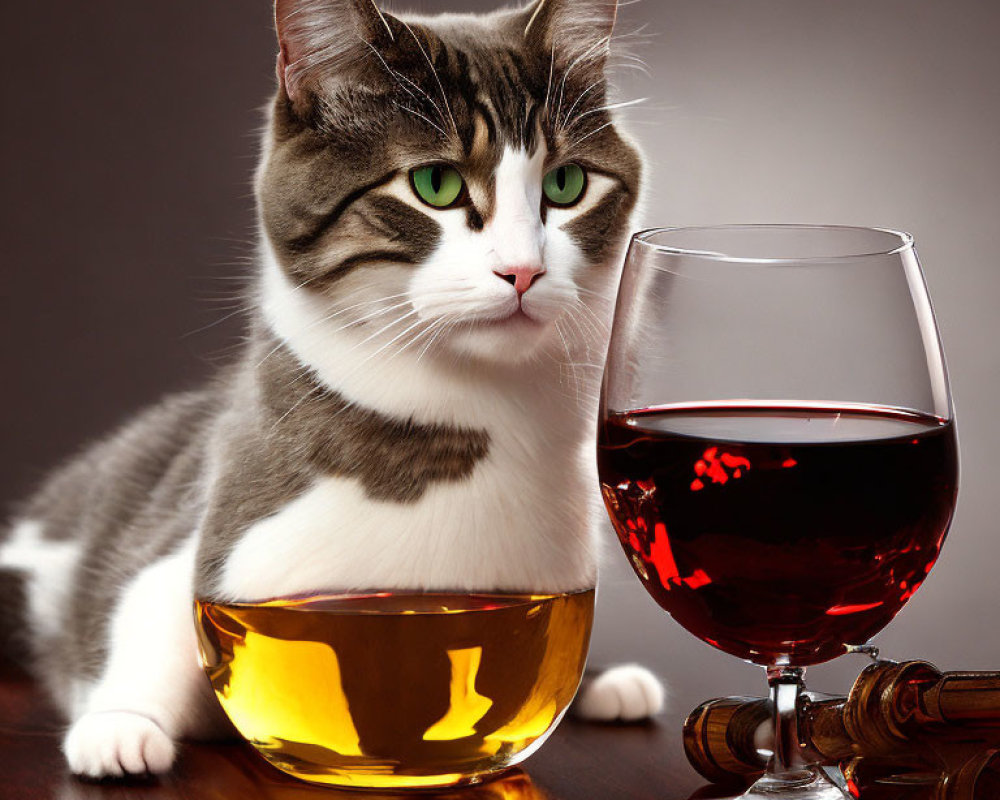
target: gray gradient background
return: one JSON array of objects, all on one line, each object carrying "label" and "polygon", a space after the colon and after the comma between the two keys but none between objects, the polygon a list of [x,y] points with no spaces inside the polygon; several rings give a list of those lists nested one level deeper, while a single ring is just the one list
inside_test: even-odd
[{"label": "gray gradient background", "polygon": [[[623,8],[622,31],[646,25],[653,38],[638,49],[653,76],[622,75],[622,97],[650,96],[649,105],[628,115],[652,165],[646,224],[669,225],[775,221],[875,225],[908,229],[915,234],[948,353],[961,430],[963,469],[960,507],[945,553],[924,587],[879,640],[893,658],[924,656],[944,667],[1000,668],[1000,544],[995,521],[999,513],[1000,426],[995,416],[1000,378],[997,253],[1000,224],[1000,5],[981,0],[646,0]],[[63,455],[168,389],[190,386],[226,358],[240,330],[229,299],[252,251],[253,217],[249,187],[260,108],[273,86],[273,46],[268,2],[145,3],[7,2],[2,90],[0,229],[3,405],[0,501],[14,501]],[[641,657],[665,671],[684,698],[759,689],[759,674],[688,636],[645,596],[613,544],[602,584],[594,653],[597,664]],[[845,659],[815,671],[815,688],[843,689],[861,663]],[[495,4],[423,1],[409,6],[428,11],[490,8]]]}]

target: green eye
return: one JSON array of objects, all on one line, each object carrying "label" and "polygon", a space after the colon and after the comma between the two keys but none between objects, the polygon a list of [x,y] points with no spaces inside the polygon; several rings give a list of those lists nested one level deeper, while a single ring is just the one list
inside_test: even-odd
[{"label": "green eye", "polygon": [[411,183],[415,193],[423,202],[437,209],[445,209],[451,207],[463,196],[465,185],[461,174],[453,167],[443,164],[437,164],[420,167],[411,172]]},{"label": "green eye", "polygon": [[583,168],[576,164],[568,164],[557,168],[548,173],[543,180],[543,189],[546,197],[551,204],[564,207],[575,205],[582,197],[587,187],[587,177]]}]

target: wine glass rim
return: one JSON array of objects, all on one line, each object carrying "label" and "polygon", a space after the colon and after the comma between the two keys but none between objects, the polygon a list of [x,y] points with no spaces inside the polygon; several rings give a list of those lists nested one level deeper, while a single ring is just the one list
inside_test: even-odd
[{"label": "wine glass rim", "polygon": [[[635,233],[632,238],[633,242],[661,253],[671,255],[734,263],[773,265],[798,265],[842,262],[874,257],[893,256],[913,249],[914,237],[910,233],[889,228],[841,225],[778,224],[732,224],[724,225],[686,226],[649,228]],[[880,233],[895,237],[899,243],[894,247],[872,250],[857,248],[866,252],[854,252],[831,255],[783,257],[758,257],[731,255],[714,251],[680,247],[654,242],[653,238],[664,234],[688,232],[715,232],[736,230],[756,231],[769,230],[847,232]]]}]

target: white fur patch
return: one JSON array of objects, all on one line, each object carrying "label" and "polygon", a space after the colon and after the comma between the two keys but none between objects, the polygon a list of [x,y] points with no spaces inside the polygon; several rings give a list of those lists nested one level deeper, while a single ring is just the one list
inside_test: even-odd
[{"label": "white fur patch", "polygon": [[93,778],[118,777],[128,774],[163,774],[171,768],[175,755],[175,746],[172,740],[153,720],[139,714],[115,711],[87,714],[73,724],[63,743],[63,750],[71,770],[75,774]]},{"label": "white fur patch", "polygon": [[615,667],[605,671],[584,688],[574,704],[574,711],[582,718],[595,721],[636,721],[648,718],[662,712],[665,699],[665,691],[659,680],[647,669],[638,665],[630,664]]},{"label": "white fur patch", "polygon": [[56,635],[61,625],[62,611],[65,607],[73,573],[81,550],[80,542],[73,541],[48,541],[43,538],[43,525],[37,521],[23,521],[14,526],[12,537],[0,549],[0,565],[24,571],[27,575],[27,598],[29,621],[32,628],[42,637]]},{"label": "white fur patch", "polygon": [[[495,211],[492,219],[485,232],[499,265],[512,266],[543,263],[546,234],[540,215],[542,196],[543,171],[547,152],[545,147],[539,147],[534,156],[520,150],[507,149],[495,172],[496,184]],[[553,265],[554,270],[564,265]]]},{"label": "white fur patch", "polygon": [[272,254],[266,253],[262,286],[262,308],[270,326],[303,364],[309,365],[324,384],[350,401],[367,408],[429,424],[442,423],[478,427],[480,421],[494,417],[506,391],[524,383],[515,369],[484,370],[421,356],[419,349],[400,351],[387,344],[402,328],[388,331],[380,337],[371,338],[371,333],[364,329],[345,328],[341,320],[333,318],[329,299],[296,288],[280,268]]},{"label": "white fur patch", "polygon": [[193,538],[181,549],[145,568],[125,589],[113,613],[110,626],[109,659],[98,682],[80,695],[80,702],[63,746],[73,771],[93,777],[115,776],[125,773],[162,772],[170,768],[174,755],[173,741],[181,736],[204,737],[217,722],[219,716],[199,661],[193,619],[193,580],[195,545]]},{"label": "white fur patch", "polygon": [[[569,467],[577,454],[549,438],[520,437],[515,430],[493,443],[489,456],[465,481],[432,484],[418,502],[404,504],[371,500],[356,480],[331,477],[318,480],[311,489],[270,517],[253,525],[242,537],[226,561],[218,590],[224,599],[249,601],[317,591],[393,590],[568,591],[593,587],[596,580],[596,548],[587,504],[579,501],[595,488],[586,484],[585,470]],[[567,464],[565,471],[525,468],[532,463]]]}]

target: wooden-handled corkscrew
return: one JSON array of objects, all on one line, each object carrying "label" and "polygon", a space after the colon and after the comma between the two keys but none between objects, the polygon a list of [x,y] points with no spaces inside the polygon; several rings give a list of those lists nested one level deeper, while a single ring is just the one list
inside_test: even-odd
[{"label": "wooden-handled corkscrew", "polygon": [[[817,763],[840,766],[849,785],[865,800],[908,797],[941,800],[1000,800],[1000,672],[942,672],[923,660],[900,663],[880,661],[866,667],[846,698],[806,695],[798,713],[802,753]],[[735,697],[708,701],[697,708],[684,722],[684,746],[691,764],[710,781],[721,783],[744,782],[763,773],[767,756],[758,749],[759,733],[770,720],[770,705],[767,699]]]}]

